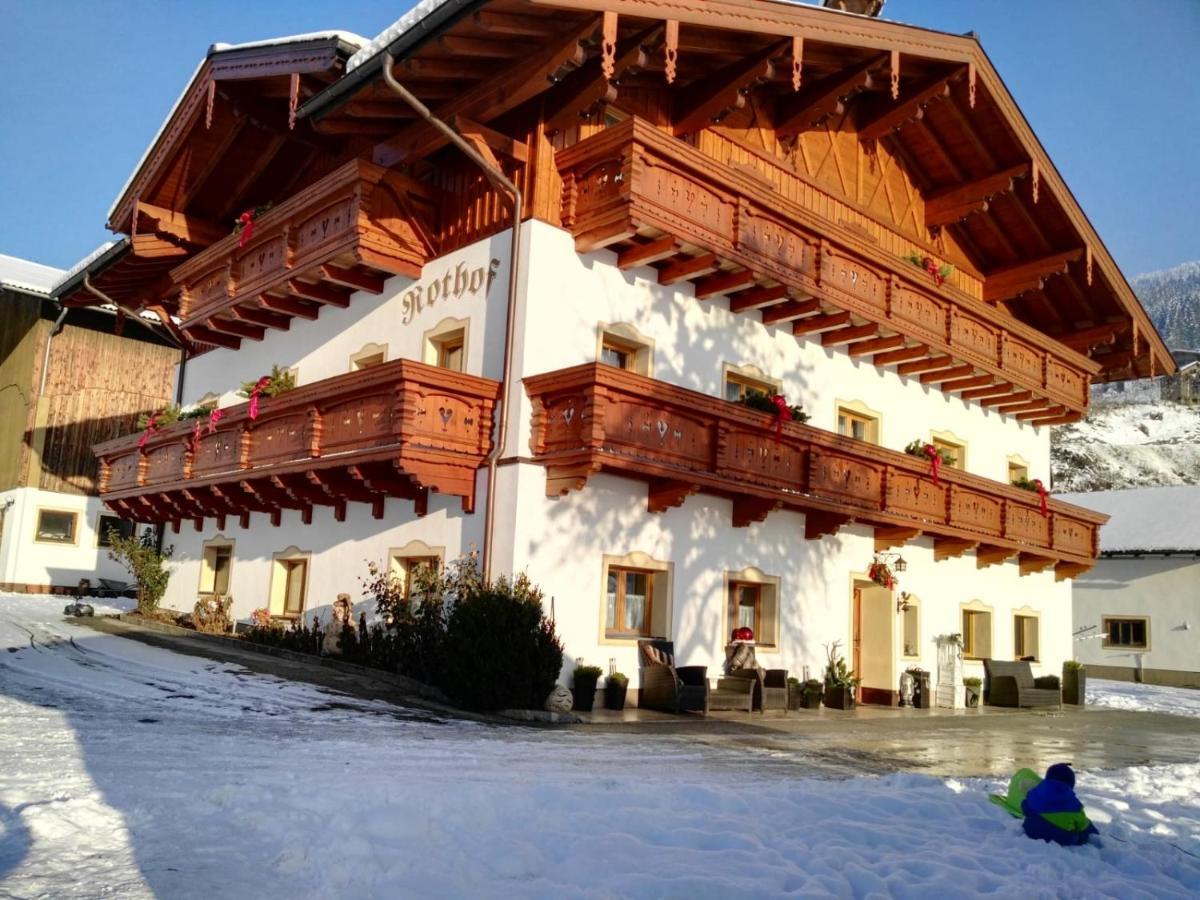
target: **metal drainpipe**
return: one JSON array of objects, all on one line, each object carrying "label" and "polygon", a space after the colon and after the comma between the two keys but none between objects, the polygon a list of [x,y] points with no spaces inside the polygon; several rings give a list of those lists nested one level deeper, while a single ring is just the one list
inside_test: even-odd
[{"label": "metal drainpipe", "polygon": [[482,551],[484,580],[491,581],[492,549],[495,516],[494,498],[497,462],[506,445],[509,421],[509,405],[507,398],[512,367],[512,340],[517,299],[517,277],[519,264],[522,191],[499,170],[493,167],[452,127],[434,115],[425,105],[394,78],[392,71],[394,60],[390,53],[383,53],[382,72],[385,83],[411,107],[420,117],[432,125],[477,165],[492,184],[511,196],[512,218],[502,382],[499,416],[498,440],[487,460],[487,481],[484,542]]},{"label": "metal drainpipe", "polygon": [[44,395],[50,366],[51,341],[61,330],[69,308],[60,305],[60,312],[46,339],[38,395],[39,400]]}]

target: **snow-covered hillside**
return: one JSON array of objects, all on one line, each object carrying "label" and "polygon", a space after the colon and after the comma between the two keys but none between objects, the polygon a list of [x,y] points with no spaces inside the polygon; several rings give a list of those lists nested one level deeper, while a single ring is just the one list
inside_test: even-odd
[{"label": "snow-covered hillside", "polygon": [[1200,408],[1162,401],[1152,403],[1094,406],[1082,422],[1053,429],[1051,438],[1053,490],[1058,491],[1090,491],[1161,485],[1200,484]]},{"label": "snow-covered hillside", "polygon": [[1200,261],[1192,261],[1167,270],[1140,275],[1132,279],[1130,283],[1168,346],[1173,349],[1195,347],[1200,347]]}]

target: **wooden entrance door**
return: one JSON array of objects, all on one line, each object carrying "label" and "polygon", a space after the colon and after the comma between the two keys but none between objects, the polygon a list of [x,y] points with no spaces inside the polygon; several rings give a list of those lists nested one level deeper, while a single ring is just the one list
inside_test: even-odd
[{"label": "wooden entrance door", "polygon": [[[851,666],[855,675],[861,677],[862,667],[862,629],[863,625],[862,606],[862,590],[856,586],[853,590],[853,614]],[[856,690],[856,702],[862,702],[862,689],[861,684]]]}]

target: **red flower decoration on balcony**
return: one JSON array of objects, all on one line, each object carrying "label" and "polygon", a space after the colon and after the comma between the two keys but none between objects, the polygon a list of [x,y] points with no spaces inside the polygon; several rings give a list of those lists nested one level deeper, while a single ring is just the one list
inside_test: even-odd
[{"label": "red flower decoration on balcony", "polygon": [[210,435],[216,432],[217,425],[223,416],[222,410],[218,409],[213,409],[210,414],[207,430]]},{"label": "red flower decoration on balcony", "polygon": [[1047,502],[1048,492],[1044,486],[1043,482],[1039,479],[1034,479],[1033,483],[1039,495],[1040,501],[1040,513],[1045,518],[1048,514],[1048,509]]},{"label": "red flower decoration on balcony", "polygon": [[252,238],[254,229],[254,222],[255,214],[253,210],[247,210],[240,215],[237,220],[240,233],[238,245],[239,249],[244,247]]},{"label": "red flower decoration on balcony", "polygon": [[777,443],[781,440],[781,432],[783,421],[792,421],[793,415],[791,407],[783,396],[779,394],[776,394],[771,397],[771,403],[776,407],[776,422],[775,439]]},{"label": "red flower decoration on balcony", "polygon": [[144,448],[149,439],[157,430],[157,419],[159,414],[156,413],[149,416],[145,429],[138,442],[138,448]]},{"label": "red flower decoration on balcony", "polygon": [[258,381],[250,394],[249,417],[253,420],[257,418],[259,413],[259,401],[262,394],[271,384],[271,376],[263,376]]},{"label": "red flower decoration on balcony", "polygon": [[931,468],[930,472],[932,484],[935,486],[940,486],[939,476],[940,468],[943,462],[941,453],[933,444],[926,443],[922,449],[924,454],[930,461]]}]

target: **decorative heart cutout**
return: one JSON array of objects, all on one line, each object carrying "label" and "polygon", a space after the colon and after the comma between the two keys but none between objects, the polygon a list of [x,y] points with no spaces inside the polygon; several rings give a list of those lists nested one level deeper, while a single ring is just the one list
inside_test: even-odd
[{"label": "decorative heart cutout", "polygon": [[445,407],[439,407],[439,413],[444,427],[448,425],[453,417],[454,413],[452,409]]},{"label": "decorative heart cutout", "polygon": [[668,425],[666,421],[660,419],[657,423],[657,428],[660,438],[664,438],[668,430]]},{"label": "decorative heart cutout", "polygon": [[567,408],[563,413],[563,419],[569,427],[573,419],[575,413],[575,409],[573,406]]}]

